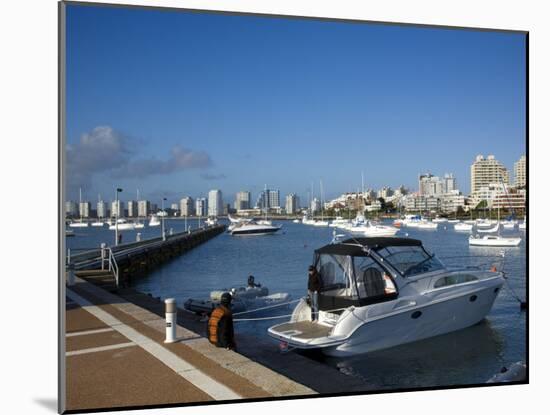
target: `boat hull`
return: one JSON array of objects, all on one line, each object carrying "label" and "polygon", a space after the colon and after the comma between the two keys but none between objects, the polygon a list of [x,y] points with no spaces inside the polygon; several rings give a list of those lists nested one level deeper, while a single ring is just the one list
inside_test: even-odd
[{"label": "boat hull", "polygon": [[[472,326],[484,319],[491,309],[498,294],[494,289],[500,289],[503,283],[499,280],[498,284],[479,290],[472,291],[459,297],[437,303],[433,303],[419,308],[413,308],[399,314],[369,322],[359,327],[345,343],[332,348],[323,349],[324,353],[330,356],[346,356],[380,350],[452,332]],[[417,311],[421,311],[421,316],[415,319],[411,316]],[[474,302],[470,301],[473,295],[477,297]]]},{"label": "boat hull", "polygon": [[253,236],[264,235],[273,234],[280,230],[280,228],[278,227],[273,227],[273,228],[251,229],[243,230],[235,229],[231,231],[231,235],[236,236]]}]

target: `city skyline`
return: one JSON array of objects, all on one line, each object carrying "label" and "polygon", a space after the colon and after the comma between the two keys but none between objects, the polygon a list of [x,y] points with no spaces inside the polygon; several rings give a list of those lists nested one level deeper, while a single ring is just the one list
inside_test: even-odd
[{"label": "city skyline", "polygon": [[[525,151],[525,44],[521,34],[317,21],[298,22],[282,18],[151,12],[144,26],[145,13],[141,10],[77,7],[69,6],[67,54],[67,199],[75,199],[80,186],[92,202],[97,194],[114,194],[114,188],[140,189],[144,199],[178,201],[184,196],[205,197],[211,188],[233,195],[244,189],[256,195],[266,186],[279,189],[283,196],[294,192],[305,202],[313,182],[316,196],[322,179],[326,199],[361,188],[361,171],[367,188],[404,185],[413,190],[419,174],[454,172],[459,189],[469,194],[469,167],[477,154],[494,154],[512,173],[514,164]],[[206,29],[202,24],[207,17],[210,24]]]}]

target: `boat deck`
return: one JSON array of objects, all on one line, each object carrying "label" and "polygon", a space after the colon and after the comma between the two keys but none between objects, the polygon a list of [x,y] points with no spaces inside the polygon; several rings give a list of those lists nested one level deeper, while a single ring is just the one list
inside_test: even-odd
[{"label": "boat deck", "polygon": [[319,324],[308,321],[302,321],[298,322],[285,323],[278,325],[271,329],[282,335],[290,335],[294,338],[299,339],[310,339],[328,336],[332,328],[332,327]]}]

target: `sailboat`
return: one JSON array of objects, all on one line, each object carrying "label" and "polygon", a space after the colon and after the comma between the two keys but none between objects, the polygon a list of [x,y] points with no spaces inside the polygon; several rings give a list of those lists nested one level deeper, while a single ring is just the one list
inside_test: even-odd
[{"label": "sailboat", "polygon": [[[497,223],[494,228],[485,231],[478,229],[478,232],[492,232],[496,231],[499,233],[496,235],[485,235],[481,236],[476,234],[469,237],[469,245],[476,246],[494,246],[498,247],[507,246],[511,247],[513,246],[517,246],[521,243],[522,237],[504,237],[500,236],[500,206],[498,206],[498,218]],[[503,184],[504,190],[506,191],[505,185]]]},{"label": "sailboat", "polygon": [[314,221],[313,226],[321,227],[325,227],[329,226],[329,222],[324,220],[324,211],[323,192],[322,181],[320,181],[320,187],[321,207],[321,220],[319,221]]},{"label": "sailboat", "polygon": [[82,195],[81,188],[79,188],[79,207],[80,221],[78,222],[74,222],[69,224],[69,227],[79,227],[77,228],[84,227],[88,227],[88,222],[83,222],[82,214],[81,209],[82,199]]},{"label": "sailboat", "polygon": [[[92,227],[102,227],[104,226],[104,222],[102,221],[102,217],[98,215],[97,221],[92,223],[91,224]],[[98,195],[98,202],[101,202],[101,198],[99,194]]]}]

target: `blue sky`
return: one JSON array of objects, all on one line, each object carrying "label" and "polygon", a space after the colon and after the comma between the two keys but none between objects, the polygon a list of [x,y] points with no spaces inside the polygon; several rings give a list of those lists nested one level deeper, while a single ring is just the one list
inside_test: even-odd
[{"label": "blue sky", "polygon": [[71,5],[67,9],[67,117],[68,197],[77,199],[79,186],[92,202],[100,192],[104,199],[110,199],[116,187],[125,188],[123,199],[135,198],[135,188],[139,188],[142,196],[157,202],[165,195],[171,203],[186,195],[200,196],[215,188],[223,189],[225,202],[232,203],[235,191],[250,190],[254,197],[266,184],[284,194],[295,192],[305,199],[313,181],[317,196],[322,179],[326,198],[360,188],[362,170],[367,188],[404,185],[416,191],[418,173],[454,173],[462,190],[469,194],[469,167],[477,154],[493,154],[509,168],[525,151],[525,37],[521,34],[229,15]]}]

